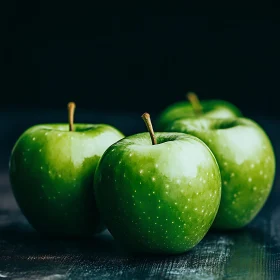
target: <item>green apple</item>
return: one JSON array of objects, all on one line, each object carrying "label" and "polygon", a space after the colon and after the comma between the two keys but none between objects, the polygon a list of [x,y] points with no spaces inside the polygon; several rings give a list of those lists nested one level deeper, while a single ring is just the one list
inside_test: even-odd
[{"label": "green apple", "polygon": [[[204,143],[195,137],[179,133],[153,133],[151,123],[148,124],[151,140],[148,133],[141,133],[124,138],[108,148],[102,157],[96,170],[94,189],[98,208],[107,227],[115,239],[128,250],[134,252],[162,253],[171,254],[184,252],[194,247],[205,235],[213,222],[219,206],[221,193],[221,181],[220,172],[216,161],[212,153]],[[142,117],[149,123],[149,116],[146,112]]]},{"label": "green apple", "polygon": [[99,160],[103,153],[110,145],[124,137],[117,129],[105,124],[73,124],[74,105],[72,102],[69,107],[69,129],[67,124],[46,124],[36,125],[26,130],[20,137],[13,148],[10,160],[10,178],[12,189],[19,206],[29,222],[39,233],[61,236],[75,236],[90,235],[101,230],[102,226],[92,191],[92,185],[95,169]]},{"label": "green apple", "polygon": [[268,137],[262,128],[255,122],[249,119],[244,118],[228,119],[188,119],[177,120],[166,129],[166,131],[177,132],[183,132],[200,138],[211,149],[217,160],[221,171],[222,181],[222,193],[221,204],[213,226],[222,229],[233,229],[243,227],[252,221],[261,209],[265,202],[271,190],[275,174],[275,158],[273,148]]},{"label": "green apple", "polygon": [[239,117],[242,115],[239,109],[234,105],[226,101],[220,100],[207,100],[199,101],[197,97],[194,93],[187,93],[187,100],[175,103],[167,107],[159,116],[156,123],[156,129],[159,131],[164,131],[166,126],[167,126],[174,121],[181,118],[196,117],[200,116],[211,118],[224,118]]}]

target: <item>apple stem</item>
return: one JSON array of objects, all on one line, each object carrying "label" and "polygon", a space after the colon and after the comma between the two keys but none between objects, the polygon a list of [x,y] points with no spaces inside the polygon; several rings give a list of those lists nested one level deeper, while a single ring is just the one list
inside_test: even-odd
[{"label": "apple stem", "polygon": [[151,120],[150,115],[149,113],[145,113],[141,116],[142,118],[145,123],[151,138],[152,144],[152,145],[156,145],[157,143],[157,142],[154,132]]},{"label": "apple stem", "polygon": [[73,102],[69,102],[68,105],[68,117],[69,127],[69,131],[73,131],[74,129],[74,114],[76,106],[77,105]]},{"label": "apple stem", "polygon": [[191,104],[196,115],[198,115],[202,113],[203,109],[200,102],[198,97],[195,93],[191,92],[188,92],[187,94],[187,98]]}]

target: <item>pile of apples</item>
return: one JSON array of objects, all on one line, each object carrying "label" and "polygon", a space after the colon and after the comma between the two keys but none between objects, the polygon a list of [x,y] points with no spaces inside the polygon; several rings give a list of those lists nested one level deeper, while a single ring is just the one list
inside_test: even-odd
[{"label": "pile of apples", "polygon": [[22,134],[13,148],[10,160],[10,180],[17,203],[32,226],[40,233],[55,236],[90,236],[107,228],[113,236],[123,247],[132,252],[164,253],[168,254],[181,253],[191,249],[200,242],[210,228],[225,229],[239,229],[250,223],[262,208],[271,190],[275,174],[275,157],[272,145],[265,131],[254,121],[243,117],[239,109],[229,102],[218,100],[205,100],[200,102],[195,94],[189,92],[187,100],[171,105],[159,115],[155,123],[155,134],[148,112],[141,115],[149,131],[126,137],[114,127],[103,124],[74,124],[75,103],[68,103],[69,124],[49,124],[32,126]]}]

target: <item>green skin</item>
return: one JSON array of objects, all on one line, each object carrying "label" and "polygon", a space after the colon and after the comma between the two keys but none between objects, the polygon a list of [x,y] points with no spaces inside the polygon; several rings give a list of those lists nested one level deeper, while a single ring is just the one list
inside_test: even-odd
[{"label": "green skin", "polygon": [[122,133],[109,125],[99,124],[95,125],[87,124],[74,124],[74,131],[69,132],[69,124],[47,124],[33,126],[22,134],[13,149],[10,161],[10,179],[14,195],[22,211],[32,226],[41,233],[58,236],[79,236],[90,235],[103,229],[92,192],[92,186],[95,169],[100,158],[106,149],[112,144],[124,137]]},{"label": "green skin", "polygon": [[123,139],[108,148],[100,161],[95,174],[95,192],[97,205],[108,229],[117,241],[129,251],[136,252],[175,254],[184,252],[194,247],[204,237],[211,225],[216,215],[219,206],[221,193],[221,181],[220,172],[216,161],[212,153],[204,143],[195,137],[179,133],[155,133],[158,145],[152,145],[149,133],[141,133]]},{"label": "green skin", "polygon": [[275,173],[275,158],[273,148],[268,137],[261,127],[253,121],[245,118],[237,118],[235,119],[185,119],[177,120],[166,129],[167,131],[188,133],[197,137],[204,141],[212,151],[216,158],[221,171],[222,181],[222,195],[221,202],[218,213],[212,227],[222,229],[235,229],[243,227],[250,223],[262,208],[270,193],[273,184]]},{"label": "green skin", "polygon": [[[165,131],[165,128],[171,123],[178,119],[192,117],[197,116],[193,108],[192,104],[188,101],[182,101],[173,104],[168,107],[161,113],[156,122],[155,127],[157,131]],[[234,105],[226,101],[220,100],[204,100],[199,102],[202,107],[203,113],[198,116],[200,116],[210,118],[224,118],[241,117],[242,115],[239,109]]]}]

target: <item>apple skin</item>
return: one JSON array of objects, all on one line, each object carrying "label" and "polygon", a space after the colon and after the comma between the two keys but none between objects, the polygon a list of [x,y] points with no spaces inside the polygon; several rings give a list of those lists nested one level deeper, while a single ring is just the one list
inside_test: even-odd
[{"label": "apple skin", "polygon": [[221,180],[219,168],[213,154],[205,144],[197,138],[180,133],[155,133],[158,145],[152,145],[149,133],[140,133],[122,139],[108,148],[102,157],[96,170],[94,188],[97,205],[106,226],[113,236],[126,250],[136,253],[174,254],[184,252],[194,247],[205,235],[213,222],[219,206],[221,193]]},{"label": "apple skin", "polygon": [[196,119],[180,119],[171,124],[167,131],[183,132],[197,137],[207,144],[215,156],[220,168],[222,179],[222,195],[221,202],[217,216],[213,224],[213,228],[224,229],[234,229],[241,228],[250,223],[263,207],[270,193],[273,184],[275,173],[275,157],[272,145],[264,130],[255,122],[249,119],[244,118],[228,119]]},{"label": "apple skin", "polygon": [[79,236],[90,235],[103,229],[92,192],[92,184],[95,170],[98,162],[103,153],[110,145],[124,137],[118,130],[108,125],[74,124],[75,131],[68,131],[68,124],[47,124],[33,126],[24,132],[20,137],[13,148],[10,160],[10,180],[16,200],[23,213],[34,228],[41,233],[58,236]]},{"label": "apple skin", "polygon": [[[197,116],[194,111],[192,104],[187,100],[185,101],[181,101],[173,104],[169,106],[161,113],[157,119],[155,127],[157,131],[165,131],[165,129],[169,124],[178,119],[183,118],[193,117]],[[204,112],[200,116],[211,118],[225,118],[240,117],[243,115],[238,108],[233,104],[223,100],[201,100],[200,103]]]}]

